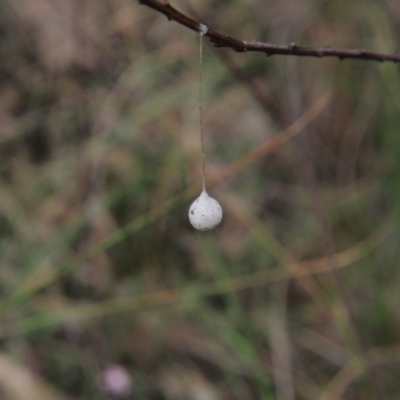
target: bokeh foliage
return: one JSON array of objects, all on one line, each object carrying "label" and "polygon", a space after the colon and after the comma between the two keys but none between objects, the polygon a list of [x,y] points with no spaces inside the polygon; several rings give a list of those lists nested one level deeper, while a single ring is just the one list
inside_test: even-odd
[{"label": "bokeh foliage", "polygon": [[[224,221],[214,232],[198,233],[189,224],[186,211],[200,188],[201,161],[197,101],[198,35],[131,0],[3,0],[0,4],[0,275],[1,311],[0,396],[5,399],[106,399],[111,398],[99,380],[108,365],[119,364],[130,374],[132,386],[128,399],[279,399],[397,399],[400,394],[399,234],[400,158],[400,76],[397,64],[328,59],[299,59],[235,53],[226,49],[214,49],[205,41],[203,72],[203,103],[209,191],[224,207]],[[200,2],[176,1],[173,6],[234,37],[315,46],[327,45],[390,52],[400,48],[400,14],[396,0],[352,2],[315,0],[208,0]],[[282,145],[257,154],[252,151],[277,137],[323,98],[325,102],[306,126]],[[22,388],[24,378],[31,383]]]}]

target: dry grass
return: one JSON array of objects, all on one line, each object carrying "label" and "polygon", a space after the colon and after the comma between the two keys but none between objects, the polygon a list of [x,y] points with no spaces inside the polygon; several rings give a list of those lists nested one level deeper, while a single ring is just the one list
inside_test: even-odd
[{"label": "dry grass", "polygon": [[[398,291],[400,163],[399,66],[352,61],[300,59],[295,64],[288,58],[236,53],[204,46],[203,103],[209,189],[225,208],[223,224],[207,234],[194,231],[187,220],[187,209],[200,188],[201,161],[197,107],[198,36],[132,0],[6,0],[0,3],[0,294],[0,398],[9,399],[158,399],[228,400],[238,399],[317,400],[398,399],[400,392]],[[178,2],[174,5],[235,37],[314,46],[362,47],[378,51],[394,51],[400,47],[400,17],[395,0],[349,5],[347,1],[229,1]]]}]

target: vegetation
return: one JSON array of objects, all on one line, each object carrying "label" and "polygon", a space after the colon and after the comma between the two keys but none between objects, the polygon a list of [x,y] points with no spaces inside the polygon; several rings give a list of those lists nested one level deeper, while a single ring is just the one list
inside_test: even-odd
[{"label": "vegetation", "polygon": [[[188,208],[201,191],[201,158],[197,96],[199,35],[132,0],[75,0],[56,2],[45,0],[5,0],[0,3],[0,254],[0,398],[5,399],[91,399],[208,400],[261,399],[269,400],[398,399],[400,395],[399,235],[400,231],[400,79],[399,64],[330,59],[316,59],[236,53],[228,49],[215,49],[204,39],[203,80],[203,104],[208,190],[222,205],[225,219],[214,231],[198,232],[188,223]],[[174,6],[227,34],[239,38],[318,47],[326,45],[390,52],[400,48],[400,14],[396,0],[370,0],[357,4],[343,0],[175,1]]]}]

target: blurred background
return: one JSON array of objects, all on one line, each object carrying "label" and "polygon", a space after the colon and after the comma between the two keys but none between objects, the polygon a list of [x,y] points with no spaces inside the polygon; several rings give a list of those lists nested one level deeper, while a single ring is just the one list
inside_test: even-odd
[{"label": "blurred background", "polygon": [[[188,224],[188,207],[200,192],[201,164],[198,94],[199,36],[133,0],[4,0],[0,1],[0,396],[3,400],[104,399],[197,400],[276,399],[281,400],[400,399],[400,278],[399,265],[400,201],[400,77],[399,64],[330,59],[294,58],[216,49],[204,38],[203,101],[208,190],[224,207],[224,222],[212,232],[197,232]],[[400,50],[400,10],[396,0],[366,0],[359,2],[316,0],[174,0],[173,7],[234,38],[319,47],[327,45],[384,52]]]}]

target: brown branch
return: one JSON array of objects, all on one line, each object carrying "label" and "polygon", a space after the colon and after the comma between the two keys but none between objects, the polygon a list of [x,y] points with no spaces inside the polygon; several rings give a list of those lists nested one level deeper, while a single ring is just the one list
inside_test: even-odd
[{"label": "brown branch", "polygon": [[276,45],[259,41],[252,41],[238,40],[209,28],[205,25],[183,14],[177,10],[168,3],[162,3],[156,0],[139,0],[140,3],[158,11],[163,14],[170,20],[174,21],[190,29],[203,34],[208,37],[215,47],[227,47],[232,49],[237,52],[247,52],[251,51],[262,52],[268,56],[277,55],[287,55],[313,57],[336,57],[341,60],[346,59],[357,59],[383,62],[390,61],[400,63],[400,53],[396,52],[392,54],[372,52],[361,49],[344,49],[332,47],[329,45],[319,48],[314,48],[298,46],[294,43],[287,45]]}]

